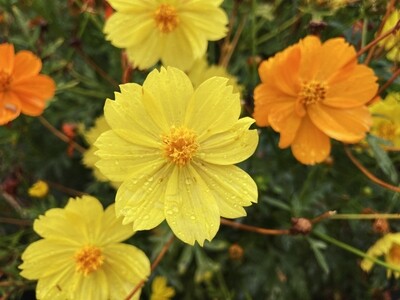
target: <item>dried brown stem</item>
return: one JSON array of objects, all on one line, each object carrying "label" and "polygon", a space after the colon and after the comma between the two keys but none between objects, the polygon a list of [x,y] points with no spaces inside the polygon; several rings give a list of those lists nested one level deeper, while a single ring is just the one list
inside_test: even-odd
[{"label": "dried brown stem", "polygon": [[53,182],[46,180],[46,182],[49,186],[58,190],[70,196],[82,196],[88,194],[71,188],[66,187],[58,183]]},{"label": "dried brown stem", "polygon": [[400,68],[393,73],[393,74],[380,88],[377,93],[367,104],[368,105],[369,105],[375,102],[378,96],[382,93],[395,81],[398,76],[400,76]]},{"label": "dried brown stem", "polygon": [[291,233],[288,229],[269,229],[248,225],[242,224],[222,218],[221,219],[221,224],[232,227],[238,229],[253,232],[264,235],[286,235]]},{"label": "dried brown stem", "polygon": [[13,218],[0,217],[0,223],[12,224],[15,225],[26,226],[30,226],[32,225],[32,221],[30,220],[17,219]]},{"label": "dried brown stem", "polygon": [[335,211],[328,211],[324,213],[319,216],[316,217],[311,220],[311,223],[314,224],[318,223],[326,219],[330,218],[335,215],[336,215],[337,212]]}]

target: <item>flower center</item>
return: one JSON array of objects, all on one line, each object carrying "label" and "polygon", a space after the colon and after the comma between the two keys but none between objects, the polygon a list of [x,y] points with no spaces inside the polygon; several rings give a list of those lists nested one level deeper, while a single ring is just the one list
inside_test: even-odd
[{"label": "flower center", "polygon": [[190,162],[190,161],[198,149],[199,145],[196,141],[196,134],[191,130],[184,127],[177,127],[173,126],[170,130],[170,133],[162,136],[163,149],[165,157],[179,166],[183,166]]},{"label": "flower center", "polygon": [[8,90],[11,83],[11,76],[7,73],[3,71],[0,71],[0,92],[4,92]]},{"label": "flower center", "polygon": [[400,265],[400,245],[396,244],[393,244],[389,252],[390,262],[397,265]]},{"label": "flower center", "polygon": [[385,122],[382,122],[377,129],[378,135],[380,137],[386,140],[393,141],[396,135],[396,127],[394,123],[389,121]]},{"label": "flower center", "polygon": [[303,83],[302,86],[299,96],[300,103],[307,105],[313,104],[324,100],[326,96],[327,87],[325,83],[323,82],[314,81],[310,81],[310,82]]},{"label": "flower center", "polygon": [[75,253],[74,257],[76,264],[76,271],[81,272],[86,276],[90,273],[97,270],[104,262],[104,257],[100,249],[94,246],[93,246],[87,245],[89,246],[85,246],[79,250]]},{"label": "flower center", "polygon": [[177,13],[175,7],[172,6],[167,4],[161,4],[154,14],[154,18],[157,26],[161,32],[165,33],[169,33],[173,31],[178,25],[180,21]]}]

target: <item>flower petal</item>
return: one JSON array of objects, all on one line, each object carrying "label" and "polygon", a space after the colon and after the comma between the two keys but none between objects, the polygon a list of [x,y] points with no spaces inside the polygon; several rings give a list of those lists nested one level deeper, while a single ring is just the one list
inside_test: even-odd
[{"label": "flower petal", "polygon": [[14,60],[13,81],[18,81],[28,77],[32,77],[38,75],[42,67],[42,63],[40,59],[30,51],[23,50],[18,52],[15,56]]},{"label": "flower petal", "polygon": [[246,215],[246,211],[242,208],[257,202],[258,194],[257,186],[252,178],[245,172],[239,168],[231,165],[227,166],[217,166],[213,164],[195,163],[193,166],[214,195],[216,201],[219,208],[220,216],[228,218],[238,218]]},{"label": "flower petal", "polygon": [[299,75],[302,80],[303,81],[307,82],[315,79],[321,67],[322,55],[321,48],[322,48],[320,40],[315,36],[310,36],[306,37],[299,42],[301,51],[301,59]]},{"label": "flower petal", "polygon": [[[274,111],[274,113],[270,115],[269,120],[271,125],[274,130],[280,132],[279,148],[284,148],[288,147],[293,141],[296,136],[302,120],[302,118],[298,116],[298,113],[293,109],[293,104],[287,102],[287,106],[282,104],[281,110]],[[289,110],[286,106],[292,107]]]},{"label": "flower petal", "polygon": [[188,102],[188,100],[193,96],[193,87],[187,75],[179,69],[173,68],[166,68],[162,67],[160,71],[156,70],[150,72],[143,84],[143,89],[144,93],[143,98],[143,103],[148,113],[154,121],[156,123],[168,133],[173,125],[178,126],[182,125],[185,118]]},{"label": "flower petal", "polygon": [[153,1],[142,1],[122,0],[107,0],[107,1],[115,10],[130,13],[134,12],[135,13],[145,12],[152,8],[152,7],[156,7],[156,3],[153,4]]},{"label": "flower petal", "polygon": [[[101,172],[105,176],[112,181],[121,182],[133,176],[144,173],[157,168],[166,162],[162,155],[161,149],[146,147],[131,143],[122,138],[114,131],[110,130],[102,133],[95,143],[95,146],[99,149],[94,154],[101,158],[96,164],[96,166]],[[124,135],[129,135],[130,131],[123,131]],[[135,132],[132,131],[132,136],[136,136]]]},{"label": "flower petal", "polygon": [[240,114],[240,104],[239,93],[232,93],[232,86],[227,85],[228,79],[221,77],[212,77],[201,84],[196,90],[193,96],[189,101],[187,112],[184,124],[198,133],[198,140],[200,144],[209,137],[215,134],[229,130],[236,124]]},{"label": "flower petal", "polygon": [[116,216],[124,216],[123,224],[125,224],[133,222],[133,231],[151,229],[157,226],[165,219],[164,212],[164,201],[167,179],[171,171],[168,165],[156,169],[150,168],[147,169],[142,172],[138,172],[136,176],[130,178],[122,183],[117,192],[116,199]]},{"label": "flower petal", "polygon": [[21,111],[21,104],[20,100],[18,96],[11,92],[0,92],[0,125],[4,125],[13,120],[19,116]]},{"label": "flower petal", "polygon": [[60,270],[54,274],[50,276],[40,278],[37,285],[36,290],[36,299],[74,299],[74,295],[73,293],[80,279],[80,275],[76,273],[74,268],[66,266],[65,268]]},{"label": "flower petal", "polygon": [[199,150],[196,154],[196,156],[203,161],[219,165],[229,165],[238,163],[250,157],[254,152],[258,143],[258,135],[257,130],[249,130],[249,127],[254,123],[253,119],[247,117],[238,120],[236,124],[228,131],[219,133],[211,136],[202,142]]},{"label": "flower petal", "polygon": [[189,165],[184,168],[175,167],[173,172],[169,179],[166,192],[165,205],[165,214],[167,222],[176,236],[183,241],[193,246],[196,240],[202,246],[205,239],[210,240],[214,237],[218,230],[220,221],[219,209],[215,198],[209,187],[203,180],[194,168]]},{"label": "flower petal", "polygon": [[366,107],[362,107],[343,109],[337,109],[316,103],[316,104],[308,106],[308,114],[313,123],[323,132],[330,137],[343,142],[354,143],[359,141],[364,138],[372,123],[372,119],[369,111]]},{"label": "flower petal", "polygon": [[330,138],[326,135],[315,126],[307,116],[302,119],[302,121],[295,138],[291,146],[292,152],[296,159],[305,164],[313,165],[313,164],[321,162],[329,156],[330,150]]},{"label": "flower petal", "polygon": [[74,297],[72,299],[109,299],[109,293],[112,293],[112,287],[108,285],[107,278],[105,272],[101,269],[91,273],[86,276],[79,275],[80,281],[76,286],[74,293]]},{"label": "flower petal", "polygon": [[14,61],[15,54],[14,56],[14,47],[12,44],[4,43],[5,44],[0,44],[0,70],[10,75],[13,71]]}]

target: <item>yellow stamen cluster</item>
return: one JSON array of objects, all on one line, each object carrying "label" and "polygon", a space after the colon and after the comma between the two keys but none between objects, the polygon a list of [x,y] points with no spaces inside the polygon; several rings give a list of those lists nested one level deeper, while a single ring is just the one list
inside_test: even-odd
[{"label": "yellow stamen cluster", "polygon": [[166,4],[161,4],[154,14],[154,19],[159,30],[164,33],[169,33],[173,31],[178,25],[180,21],[176,10],[173,6]]},{"label": "yellow stamen cluster", "polygon": [[196,134],[191,130],[184,127],[177,127],[173,126],[171,129],[169,134],[162,136],[162,141],[164,154],[167,159],[173,162],[179,166],[183,166],[190,162],[193,157],[198,149],[199,145],[196,141]]},{"label": "yellow stamen cluster", "polygon": [[95,271],[101,267],[101,266],[104,262],[104,257],[100,249],[94,246],[88,245],[89,246],[85,246],[79,250],[75,253],[74,257],[76,264],[76,271],[81,272],[86,276],[92,272]]},{"label": "yellow stamen cluster", "polygon": [[300,103],[307,105],[313,104],[324,100],[326,96],[327,88],[326,84],[323,82],[314,81],[310,81],[310,82],[303,83],[302,86],[299,96]]},{"label": "yellow stamen cluster", "polygon": [[0,71],[0,92],[4,92],[7,91],[11,83],[11,76],[7,73],[3,71]]}]

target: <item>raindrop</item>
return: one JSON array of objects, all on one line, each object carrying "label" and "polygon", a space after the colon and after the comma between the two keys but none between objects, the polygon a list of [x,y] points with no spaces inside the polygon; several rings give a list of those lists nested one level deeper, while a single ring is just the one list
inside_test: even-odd
[{"label": "raindrop", "polygon": [[195,215],[191,215],[190,218],[191,220],[195,220],[196,219]]}]

